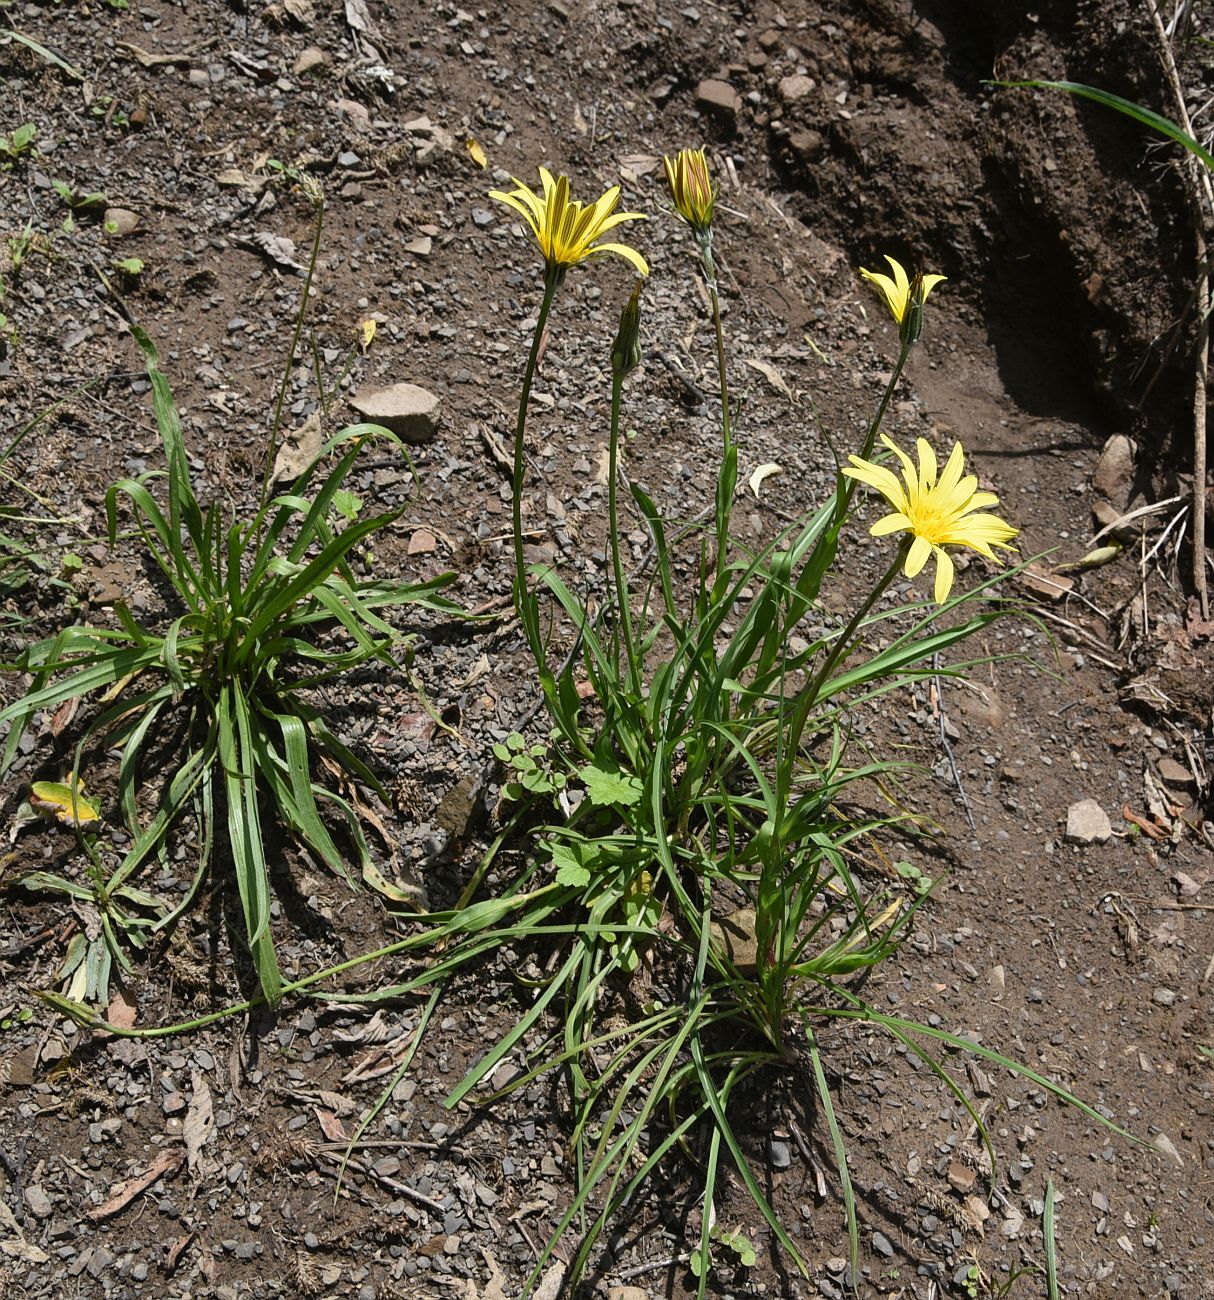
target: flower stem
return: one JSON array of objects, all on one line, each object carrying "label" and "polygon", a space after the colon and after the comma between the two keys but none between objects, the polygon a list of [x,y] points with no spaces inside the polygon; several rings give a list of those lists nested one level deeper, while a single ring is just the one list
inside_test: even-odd
[{"label": "flower stem", "polygon": [[621,545],[618,524],[618,447],[623,375],[617,372],[613,376],[609,454],[609,538],[621,632],[628,664],[629,691],[639,699],[642,675],[633,633],[629,593],[620,553]]},{"label": "flower stem", "polygon": [[835,642],[812,680],[795,698],[793,716],[788,735],[787,752],[794,756],[799,748],[808,718],[833,670],[849,656],[854,647],[856,634],[862,622],[903,565],[909,549],[909,542],[903,542],[890,566],[852,617]]},{"label": "flower stem", "polygon": [[316,215],[314,232],[299,309],[296,318],[283,376],[278,392],[262,477],[257,520],[258,526],[267,502],[274,465],[277,455],[285,400],[298,347],[319,254],[324,217],[323,195],[318,191],[312,196]]},{"label": "flower stem", "polygon": [[724,574],[734,491],[736,484],[736,451],[733,447],[729,390],[718,285],[712,247],[712,230],[709,225],[697,238],[713,317],[721,408],[722,442],[722,461],[717,483],[716,506],[716,562],[714,583],[720,583]]},{"label": "flower stem", "polygon": [[528,598],[522,527],[522,493],[525,465],[524,440],[529,400],[543,335],[559,282],[557,271],[549,269],[545,278],[544,295],[537,319],[531,346],[524,373],[515,433],[512,484],[513,538],[515,564],[514,599],[516,610],[535,654],[540,652],[538,620],[530,606]]},{"label": "flower stem", "polygon": [[[887,409],[913,346],[913,342],[902,344],[897,361],[877,409],[867,431],[865,441],[859,454],[860,459],[869,459]],[[841,485],[837,498],[837,506],[834,526],[836,530],[841,526],[847,514],[856,486],[856,480],[847,479]]]}]

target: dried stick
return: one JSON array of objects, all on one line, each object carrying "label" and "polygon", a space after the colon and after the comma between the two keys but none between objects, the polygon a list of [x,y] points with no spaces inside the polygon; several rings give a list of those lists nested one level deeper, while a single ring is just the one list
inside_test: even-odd
[{"label": "dried stick", "polygon": [[[1198,281],[1197,289],[1198,332],[1193,406],[1194,470],[1192,523],[1193,581],[1202,620],[1209,619],[1209,599],[1206,575],[1205,529],[1207,461],[1206,414],[1209,359],[1211,294],[1210,289],[1208,235],[1214,207],[1214,180],[1194,156],[1188,154],[1186,172],[1196,247]],[[1146,0],[1158,41],[1160,58],[1174,103],[1178,125],[1191,137],[1196,138],[1169,40],[1155,0]]]}]

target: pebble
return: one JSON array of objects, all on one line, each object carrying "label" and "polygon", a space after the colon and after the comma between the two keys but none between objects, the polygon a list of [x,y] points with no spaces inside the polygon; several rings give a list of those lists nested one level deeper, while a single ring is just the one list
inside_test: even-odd
[{"label": "pebble", "polygon": [[792,105],[801,101],[808,97],[815,87],[814,79],[800,74],[794,74],[781,79],[778,89],[780,97],[786,105]]},{"label": "pebble", "polygon": [[106,207],[103,217],[103,229],[108,236],[115,238],[120,238],[130,234],[140,225],[140,215],[129,209],[118,207]]},{"label": "pebble", "polygon": [[1068,810],[1066,823],[1065,838],[1068,843],[1082,844],[1105,843],[1111,838],[1112,830],[1108,816],[1096,801],[1089,798],[1072,804]]},{"label": "pebble", "polygon": [[398,383],[387,388],[358,394],[351,399],[351,405],[370,422],[381,424],[407,442],[417,444],[430,441],[437,434],[441,415],[441,398],[419,386],[409,383]]},{"label": "pebble", "polygon": [[699,83],[696,93],[696,107],[716,117],[728,126],[733,126],[742,105],[741,97],[736,89],[727,82],[716,79],[706,79]]},{"label": "pebble", "polygon": [[872,1244],[877,1253],[888,1259],[893,1257],[895,1253],[893,1245],[885,1235],[878,1231],[873,1233],[872,1240]]},{"label": "pebble", "polygon": [[784,1169],[789,1167],[791,1163],[791,1150],[788,1142],[776,1139],[770,1141],[769,1150],[771,1166],[775,1169]]},{"label": "pebble", "polygon": [[36,1218],[43,1219],[47,1218],[53,1213],[53,1206],[43,1187],[39,1184],[34,1184],[24,1189],[24,1200],[27,1207]]}]

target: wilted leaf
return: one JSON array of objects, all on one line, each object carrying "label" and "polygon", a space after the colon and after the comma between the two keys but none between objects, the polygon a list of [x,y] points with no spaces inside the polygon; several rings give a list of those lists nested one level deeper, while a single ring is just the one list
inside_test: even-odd
[{"label": "wilted leaf", "polygon": [[348,1138],[341,1120],[332,1112],[320,1106],[314,1106],[313,1108],[322,1131],[329,1142],[346,1142]]},{"label": "wilted leaf", "polygon": [[1173,1143],[1167,1135],[1161,1132],[1153,1139],[1153,1145],[1157,1151],[1175,1162],[1179,1168],[1184,1166],[1183,1158]]},{"label": "wilted leaf", "polygon": [[476,139],[470,137],[466,142],[466,148],[471,158],[476,165],[483,170],[487,167],[488,160],[484,149]]},{"label": "wilted leaf", "polygon": [[137,1008],[134,1000],[121,991],[116,991],[107,1009],[106,1016],[108,1023],[118,1028],[130,1029],[134,1027],[137,1017]]},{"label": "wilted leaf", "polygon": [[367,318],[362,321],[360,326],[362,351],[365,353],[375,338],[377,330],[377,322],[372,318]]},{"label": "wilted leaf", "polygon": [[278,264],[301,273],[306,273],[306,268],[296,260],[296,245],[289,237],[276,235],[269,232],[255,232],[250,241]]},{"label": "wilted leaf", "polygon": [[324,442],[320,413],[312,412],[301,427],[287,434],[277,452],[271,478],[271,483],[296,480],[312,465],[321,453]]},{"label": "wilted leaf", "polygon": [[86,797],[84,782],[69,773],[66,783],[50,782],[35,782],[31,785],[29,802],[32,808],[42,816],[54,819],[65,825],[78,825],[83,829],[97,825],[100,820],[100,812]]},{"label": "wilted leaf", "polygon": [[192,1076],[192,1097],[184,1120],[183,1131],[189,1170],[196,1174],[200,1172],[201,1152],[214,1130],[214,1119],[212,1098],[208,1085],[200,1072],[195,1071]]},{"label": "wilted leaf", "polygon": [[774,388],[790,401],[794,400],[793,393],[777,369],[769,363],[758,359],[747,359],[746,364],[762,374]]},{"label": "wilted leaf", "polygon": [[88,1211],[87,1217],[94,1222],[98,1222],[117,1213],[164,1175],[177,1169],[183,1161],[184,1153],[179,1147],[163,1151],[144,1173],[132,1177],[116,1185],[105,1202]]},{"label": "wilted leaf", "polygon": [[749,477],[748,483],[751,490],[758,499],[762,484],[769,477],[782,473],[782,467],[776,463],[766,463],[757,467]]}]

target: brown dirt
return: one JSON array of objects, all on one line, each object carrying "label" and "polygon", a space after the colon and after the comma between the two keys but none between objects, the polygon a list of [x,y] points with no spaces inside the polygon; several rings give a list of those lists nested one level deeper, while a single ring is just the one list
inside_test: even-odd
[{"label": "brown dirt", "polygon": [[[378,313],[379,337],[351,369],[356,388],[410,379],[444,397],[441,436],[417,454],[418,486],[390,465],[364,471],[357,490],[408,511],[377,563],[421,575],[452,567],[471,608],[509,592],[509,493],[478,432],[506,433],[537,289],[534,258],[484,190],[550,161],[587,194],[623,179],[627,205],[656,214],[637,237],[655,271],[645,294],[647,342],[710,388],[709,340],[685,236],[658,214],[662,152],[707,141],[723,181],[721,231],[735,387],[744,398],[742,473],[776,460],[785,471],[737,508],[737,528],[761,542],[829,484],[825,433],[846,448],[891,364],[894,332],[855,273],[887,253],[948,274],[888,426],[904,436],[960,437],[1045,565],[1078,560],[1090,547],[1093,469],[1109,433],[1136,436],[1135,505],[1185,490],[1188,341],[1168,347],[1191,285],[1180,187],[1138,131],[1089,104],[983,86],[983,77],[1069,76],[1166,109],[1145,15],[1121,0],[1039,6],[858,0],[832,5],[507,4],[496,11],[371,2],[373,55],[337,6],[134,2],[6,7],[0,17],[80,69],[77,82],[18,43],[0,44],[1,132],[34,121],[41,153],[0,174],[5,233],[42,236],[0,305],[17,331],[0,366],[5,431],[48,413],[10,465],[63,522],[35,535],[44,564],[8,601],[16,642],[85,615],[104,622],[120,594],[153,619],[164,598],[131,547],[103,545],[105,486],[158,460],[129,314],[156,340],[180,403],[203,495],[248,501],[303,281],[252,242],[258,231],[292,238],[305,260],[311,215],[299,191],[263,180],[268,157],[305,166],[324,181],[329,204],[310,325],[330,384],[367,314]],[[861,1296],[962,1296],[971,1263],[996,1287],[1043,1258],[1040,1202],[1053,1179],[1064,1295],[1214,1297],[1214,1067],[1210,1064],[1211,852],[1199,829],[1209,789],[1176,787],[1174,831],[1151,839],[1122,814],[1150,815],[1144,775],[1168,760],[1203,778],[1211,761],[1211,641],[1185,597],[1190,552],[1175,531],[1142,573],[1138,560],[1160,539],[1167,512],[1113,565],[1078,575],[1070,597],[992,634],[975,686],[899,699],[871,732],[925,769],[906,797],[948,832],[901,848],[944,882],[869,997],[1016,1056],[1149,1140],[1163,1134],[1177,1159],[1132,1147],[1005,1072],[954,1064],[995,1136],[1001,1166],[990,1196],[968,1117],[919,1063],[867,1031],[833,1032],[823,1045],[863,1207]],[[521,998],[510,953],[461,985],[334,1205],[339,1139],[375,1097],[419,1016],[410,1002],[370,1018],[321,1001],[149,1044],[79,1036],[31,998],[52,983],[78,918],[60,899],[4,889],[0,1007],[36,1013],[0,1033],[0,1277],[10,1296],[429,1296],[492,1295],[492,1260],[514,1295],[571,1190],[561,1088],[536,1085],[499,1110],[443,1112],[440,1101]],[[477,848],[446,843],[455,803],[439,801],[533,702],[522,648],[508,623],[470,629],[430,623],[418,626],[414,671],[464,744],[433,727],[404,676],[366,674],[327,706],[402,795],[378,854],[447,901]],[[604,361],[626,285],[620,268],[573,271],[552,326],[533,429],[529,520],[575,578],[597,578],[604,512],[593,474],[605,437]],[[788,1076],[755,1103],[754,1144],[797,1126],[807,1142],[769,1181],[814,1271],[808,1282],[789,1270],[737,1190],[721,1212],[760,1246],[756,1268],[714,1278],[714,1295],[837,1296],[845,1291],[841,1202],[806,1080]],[[694,515],[711,483],[715,423],[653,358],[631,385],[629,472],[670,509]],[[218,890],[127,983],[140,1026],[224,1006],[248,990]],[[376,947],[399,931],[389,914],[284,850],[277,880],[281,950],[300,972]],[[690,1277],[676,1264],[698,1215],[693,1184],[677,1166],[663,1195],[639,1201],[584,1289],[627,1283],[652,1296],[684,1295]],[[217,1125],[194,1168],[176,1168],[112,1217],[88,1217],[116,1186],[171,1151],[208,1093]],[[14,832],[5,885],[33,866],[80,871],[74,845],[51,827]],[[88,214],[67,234],[52,178],[139,213],[137,229],[117,239]],[[1087,797],[1110,813],[1114,838],[1087,848],[1063,842],[1067,807]],[[11,816],[30,778],[60,775],[69,750],[46,733],[4,791]],[[744,98],[735,122],[700,115],[695,87],[724,75]],[[292,426],[317,406],[310,366],[298,366],[289,393]],[[136,255],[146,267],[136,284],[119,284],[111,262]],[[358,988],[401,977],[386,962],[357,976]],[[423,114],[450,134],[426,155],[433,134],[407,125]],[[291,71],[309,45],[328,56],[314,72]],[[799,73],[813,84],[787,103],[780,82]],[[1008,1294],[1045,1295],[1043,1279],[1023,1276]],[[433,533],[435,550],[407,554],[417,529]],[[488,152],[488,174],[464,150],[471,136]],[[60,570],[65,549],[85,558],[79,577]],[[168,892],[187,861],[150,880]],[[786,393],[745,362],[775,366]]]}]

